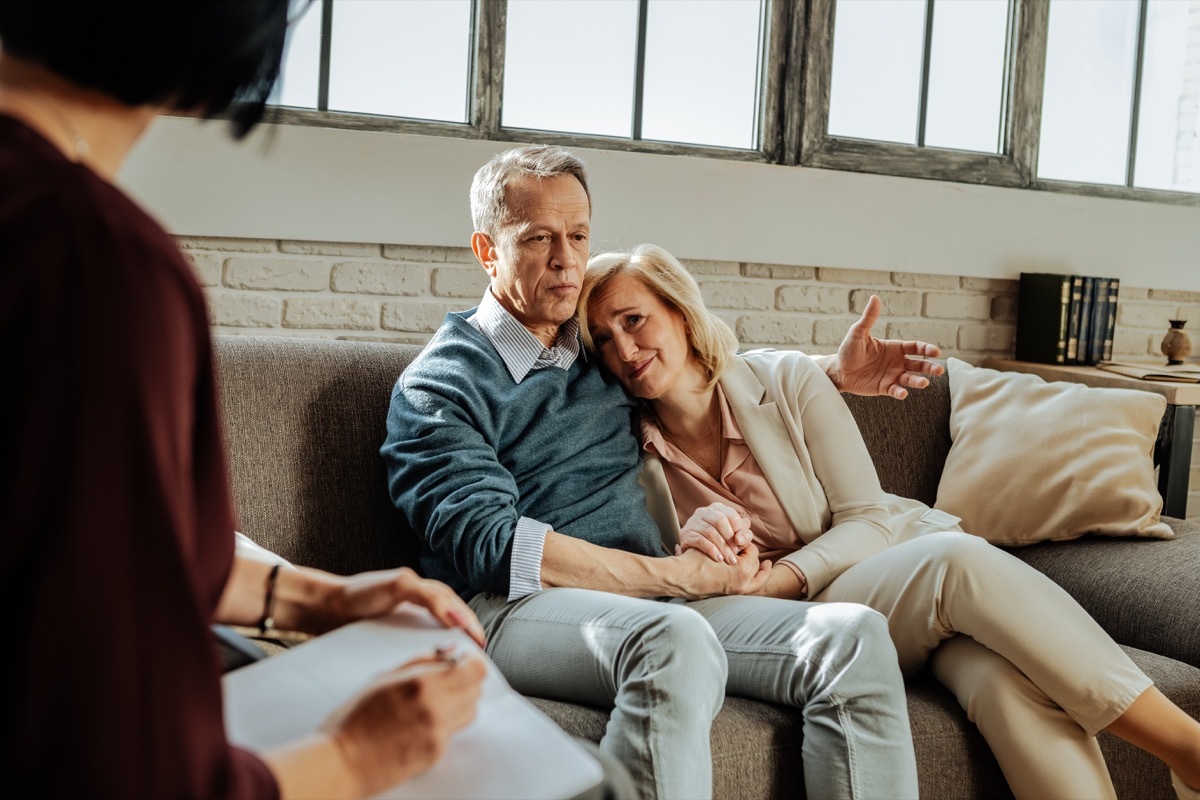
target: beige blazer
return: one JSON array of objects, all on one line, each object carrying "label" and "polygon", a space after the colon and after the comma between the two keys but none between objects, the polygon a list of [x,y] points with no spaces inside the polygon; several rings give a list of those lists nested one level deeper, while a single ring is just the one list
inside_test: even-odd
[{"label": "beige blazer", "polygon": [[[719,381],[746,440],[798,537],[797,550],[786,556],[807,578],[810,598],[815,596],[849,567],[893,544],[893,517],[900,523],[906,538],[927,525],[918,521],[929,509],[916,501],[884,493],[853,416],[823,370],[801,352],[765,350],[749,352],[735,357]],[[642,475],[650,509],[671,548],[678,539],[679,524],[660,460],[647,454]]]}]

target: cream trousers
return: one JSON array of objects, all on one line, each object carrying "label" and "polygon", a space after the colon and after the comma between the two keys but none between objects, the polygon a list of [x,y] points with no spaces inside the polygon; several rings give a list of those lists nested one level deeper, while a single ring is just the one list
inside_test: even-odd
[{"label": "cream trousers", "polygon": [[856,564],[837,578],[813,600],[863,603],[886,615],[903,673],[912,674],[929,660],[935,677],[952,691],[990,746],[1016,798],[1109,799],[1116,795],[1094,734],[1111,724],[1152,682],[1096,623],[1060,586],[1016,558],[978,537],[958,532],[937,532],[916,536]]}]

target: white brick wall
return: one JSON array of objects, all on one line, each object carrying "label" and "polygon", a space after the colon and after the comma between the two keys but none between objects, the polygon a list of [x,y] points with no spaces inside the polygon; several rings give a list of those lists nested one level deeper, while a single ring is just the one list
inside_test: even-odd
[{"label": "white brick wall", "polygon": [[[208,294],[212,321],[218,333],[248,333],[425,342],[446,312],[474,306],[488,282],[469,249],[410,245],[183,237],[179,240]],[[990,356],[1011,356],[1015,334],[1017,281],[838,268],[688,259],[708,303],[737,330],[745,346],[807,347],[817,353],[833,350],[873,293],[883,300],[883,335],[934,341],[948,354],[974,362]],[[1169,319],[1194,319],[1189,331],[1200,337],[1200,292],[1121,286],[1115,347],[1117,357],[1155,358]]]},{"label": "white brick wall", "polygon": [[[374,244],[183,237],[179,240],[206,291],[215,332],[299,336],[422,344],[438,328],[446,312],[473,307],[487,285],[487,277],[468,249],[399,244]],[[686,259],[712,309],[735,329],[743,346],[803,349],[814,354],[833,352],[872,294],[880,296],[885,309],[876,333],[891,338],[922,339],[938,344],[945,355],[976,363],[988,357],[1012,357],[1015,338],[1017,281],[814,266],[801,266]],[[1159,345],[1171,319],[1187,319],[1200,355],[1200,293],[1121,285],[1114,353],[1118,358],[1160,358]],[[1200,445],[1197,441],[1191,479],[1190,516],[1200,516]]]}]

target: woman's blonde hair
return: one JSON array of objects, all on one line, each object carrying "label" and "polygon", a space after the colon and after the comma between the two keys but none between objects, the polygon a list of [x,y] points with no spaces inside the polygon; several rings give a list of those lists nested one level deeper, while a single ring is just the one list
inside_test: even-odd
[{"label": "woman's blonde hair", "polygon": [[677,259],[664,249],[653,244],[643,244],[627,252],[600,253],[590,258],[582,283],[577,314],[582,339],[589,351],[595,352],[596,348],[588,327],[588,314],[591,297],[618,275],[629,275],[639,280],[668,306],[679,312],[685,320],[688,342],[704,370],[708,389],[715,385],[738,347],[737,337],[726,323],[708,310],[704,303],[698,284]]}]

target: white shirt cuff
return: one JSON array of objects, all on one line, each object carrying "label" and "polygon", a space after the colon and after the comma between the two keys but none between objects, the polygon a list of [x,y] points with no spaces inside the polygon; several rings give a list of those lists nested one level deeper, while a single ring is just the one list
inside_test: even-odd
[{"label": "white shirt cuff", "polygon": [[520,517],[517,523],[514,535],[510,571],[510,589],[507,600],[511,602],[541,590],[540,568],[546,534],[551,530],[551,526],[526,517]]}]

